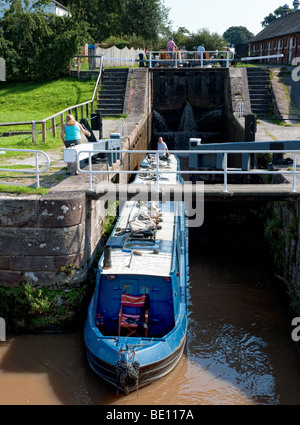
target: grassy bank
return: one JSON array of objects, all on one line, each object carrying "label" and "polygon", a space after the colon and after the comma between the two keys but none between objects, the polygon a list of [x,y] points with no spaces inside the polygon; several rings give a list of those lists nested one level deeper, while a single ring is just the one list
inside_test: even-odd
[{"label": "grassy bank", "polygon": [[[72,77],[67,77],[62,79],[50,82],[40,83],[0,83],[0,112],[1,122],[14,122],[42,120],[66,108],[86,101],[91,100],[95,85],[96,79],[79,80]],[[17,135],[6,137],[1,137],[4,132],[13,131],[30,131],[32,126],[19,126],[9,127],[0,127],[0,147],[6,148],[23,149],[40,149],[47,150],[61,147],[60,134],[59,130],[55,139],[51,133],[47,134],[47,142],[43,143],[41,139],[41,134],[38,134],[37,141],[37,145],[33,147],[32,139],[30,134]]]}]

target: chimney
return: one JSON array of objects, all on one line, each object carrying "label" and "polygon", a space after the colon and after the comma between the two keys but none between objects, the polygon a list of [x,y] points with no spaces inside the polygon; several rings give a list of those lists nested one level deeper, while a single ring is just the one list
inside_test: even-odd
[{"label": "chimney", "polygon": [[294,8],[294,12],[298,11],[299,5],[300,5],[300,1],[298,0],[294,0],[293,4]]},{"label": "chimney", "polygon": [[286,3],[283,7],[284,12],[284,16],[287,15],[289,10],[289,7]]}]

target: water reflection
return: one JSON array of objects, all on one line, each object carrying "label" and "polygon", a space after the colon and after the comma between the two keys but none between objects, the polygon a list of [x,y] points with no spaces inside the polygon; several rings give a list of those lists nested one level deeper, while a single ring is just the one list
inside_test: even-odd
[{"label": "water reflection", "polygon": [[[281,385],[283,381],[291,380],[289,386],[296,386],[298,395],[300,388],[298,381],[300,370],[300,361],[290,337],[287,318],[279,295],[273,290],[274,284],[272,276],[266,268],[252,261],[241,263],[228,263],[228,258],[223,259],[204,255],[199,264],[197,258],[191,258],[190,318],[187,351],[189,361],[199,366],[216,381],[223,382],[227,390],[219,394],[219,399],[213,398],[217,404],[237,404],[240,396],[244,404],[299,404],[300,398]],[[287,358],[293,363],[296,379],[287,364]],[[230,387],[232,392],[227,393]]]}]

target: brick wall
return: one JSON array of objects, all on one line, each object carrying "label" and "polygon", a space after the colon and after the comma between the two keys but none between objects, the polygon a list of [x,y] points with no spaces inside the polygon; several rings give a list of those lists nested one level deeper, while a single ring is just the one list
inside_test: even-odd
[{"label": "brick wall", "polygon": [[300,57],[300,33],[298,33],[287,35],[266,40],[258,41],[250,44],[250,56],[260,56],[281,54],[285,55],[281,58],[277,59],[276,58],[267,60],[267,59],[262,60],[262,63],[279,64],[291,64],[292,60],[296,57]]}]

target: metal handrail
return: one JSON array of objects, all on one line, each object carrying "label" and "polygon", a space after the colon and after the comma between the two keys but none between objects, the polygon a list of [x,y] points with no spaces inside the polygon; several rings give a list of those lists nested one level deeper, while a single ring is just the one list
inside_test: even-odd
[{"label": "metal handrail", "polygon": [[[300,152],[300,150],[252,150],[247,150],[182,150],[169,150],[168,153],[177,154],[183,154],[187,155],[194,154],[200,155],[205,154],[224,154],[224,164],[222,170],[203,170],[197,171],[193,170],[185,171],[181,170],[177,171],[168,171],[159,169],[159,154],[163,151],[153,150],[118,150],[118,154],[126,153],[130,154],[134,153],[155,154],[156,156],[156,168],[152,170],[143,170],[143,174],[156,174],[157,177],[160,174],[203,174],[219,174],[224,176],[224,188],[222,193],[229,193],[227,186],[227,177],[231,174],[278,174],[278,171],[259,169],[245,170],[228,168],[228,154],[244,154],[267,153],[289,153],[293,154],[293,171],[284,170],[280,170],[280,174],[287,174],[292,175],[293,179],[291,192],[296,194],[296,175],[300,173],[300,171],[296,171],[296,157]],[[99,153],[112,153],[112,150],[101,150],[87,151],[81,150],[77,157],[77,164],[79,172],[89,175],[89,190],[92,190],[92,174],[112,174],[112,170],[92,170],[92,156]],[[82,170],[80,167],[80,153],[88,153],[88,170]],[[141,173],[141,170],[115,170],[114,168],[113,173],[118,174],[137,174]],[[156,189],[159,190],[159,178],[156,178]]]},{"label": "metal handrail", "polygon": [[[234,61],[235,53],[229,50],[223,51],[218,51],[218,56],[223,55],[225,56],[223,58],[219,57],[215,58],[216,57],[205,58],[204,54],[208,53],[212,56],[216,55],[216,51],[199,51],[195,50],[191,51],[182,50],[178,49],[173,51],[164,50],[156,51],[149,51],[149,60],[144,60],[144,62],[148,62],[150,68],[152,68],[152,64],[157,62],[162,63],[174,63],[175,69],[178,65],[178,64],[187,62],[194,63],[192,62],[199,63],[200,61],[200,67],[203,68],[205,63],[210,62],[216,63],[221,62],[226,62],[226,67],[229,67],[230,62]],[[175,58],[164,59],[160,58],[161,55],[168,55],[173,54]],[[188,55],[193,55],[193,58],[189,58]],[[159,55],[159,57],[155,58],[154,55]],[[187,57],[182,57],[182,55],[187,55]],[[195,58],[194,56],[198,56]]]},{"label": "metal handrail", "polygon": [[[20,169],[16,169],[0,168],[0,171],[17,172],[29,173],[31,174],[35,173],[36,175],[36,187],[39,188],[40,186],[39,179],[39,175],[45,172],[49,169],[50,165],[50,160],[48,155],[44,152],[39,150],[19,149],[1,148],[1,150],[0,154],[4,151],[22,152],[33,153],[35,154],[35,171],[31,170]],[[38,155],[41,154],[45,156],[46,160],[46,165],[44,169],[40,170],[39,169],[39,164]]]}]

